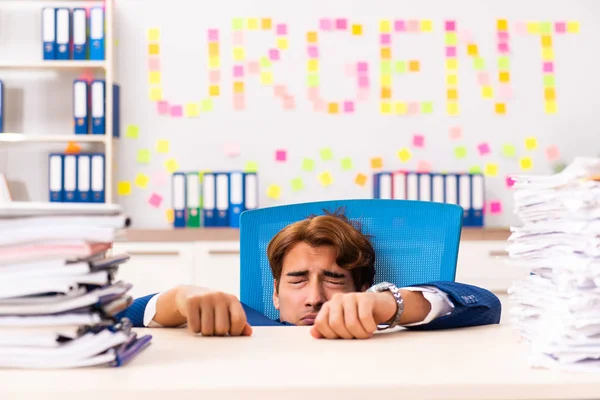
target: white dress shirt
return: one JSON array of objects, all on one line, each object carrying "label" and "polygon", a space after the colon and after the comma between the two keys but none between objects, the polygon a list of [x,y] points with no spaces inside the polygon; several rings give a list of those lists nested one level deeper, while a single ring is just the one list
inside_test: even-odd
[{"label": "white dress shirt", "polygon": [[[416,323],[403,325],[406,326],[414,326],[426,324],[437,318],[450,314],[454,308],[454,305],[446,293],[434,287],[426,286],[421,286],[417,287],[411,287],[401,288],[410,291],[421,291],[425,299],[427,299],[431,305],[431,309],[430,311],[424,320]],[[156,304],[158,297],[163,293],[159,293],[151,298],[146,305],[144,312],[143,324],[147,327],[163,327],[153,319],[156,313]]]}]

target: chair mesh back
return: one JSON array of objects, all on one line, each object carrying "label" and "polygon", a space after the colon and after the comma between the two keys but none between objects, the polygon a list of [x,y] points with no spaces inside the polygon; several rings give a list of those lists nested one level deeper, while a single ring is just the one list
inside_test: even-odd
[{"label": "chair mesh back", "polygon": [[272,300],[273,290],[273,279],[266,252],[268,244],[275,234],[287,225],[304,219],[312,214],[322,215],[324,209],[333,211],[340,207],[345,207],[345,213],[349,218],[360,222],[363,233],[372,235],[371,240],[376,252],[376,271],[375,282],[389,281],[400,287],[436,281],[454,281],[463,213],[462,207],[456,205],[417,201],[368,199],[366,200],[350,200],[328,201],[287,205],[247,211],[241,214],[240,229],[241,250],[240,295],[241,301],[272,319],[278,319],[278,313],[273,306]]}]

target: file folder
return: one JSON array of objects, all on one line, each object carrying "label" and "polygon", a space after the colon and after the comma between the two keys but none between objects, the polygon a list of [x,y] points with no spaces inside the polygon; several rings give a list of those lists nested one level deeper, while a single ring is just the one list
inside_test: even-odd
[{"label": "file folder", "polygon": [[91,201],[91,156],[88,154],[78,154],[77,157],[77,177],[76,200],[78,202],[87,203]]},{"label": "file folder", "polygon": [[105,203],[105,158],[104,154],[92,154],[91,157],[91,190],[92,202],[97,203]]},{"label": "file folder", "polygon": [[454,174],[447,174],[445,177],[445,203],[454,204],[459,205],[458,194],[458,177]]},{"label": "file folder", "polygon": [[71,25],[71,11],[67,8],[56,8],[56,59],[63,60],[67,60],[71,58],[70,55]]},{"label": "file folder", "polygon": [[73,11],[73,60],[83,60],[87,59],[87,19],[86,10],[83,8],[75,8]]},{"label": "file folder", "polygon": [[406,177],[406,172],[402,171],[395,171],[392,176],[392,199],[399,199],[406,200],[406,184],[407,186]]},{"label": "file folder", "polygon": [[104,41],[105,33],[104,10],[102,7],[93,7],[90,11],[90,60],[105,60],[105,39]]},{"label": "file folder", "polygon": [[4,107],[5,100],[4,98],[5,94],[5,90],[3,81],[0,81],[0,133],[4,133],[4,114],[5,116]]},{"label": "file folder", "polygon": [[227,227],[229,224],[229,173],[217,173],[215,178],[216,204],[216,226],[223,227]]},{"label": "file folder", "polygon": [[407,172],[407,188],[406,192],[407,194],[407,200],[418,200],[419,198],[419,185],[418,174],[413,172],[409,172],[408,174]]},{"label": "file folder", "polygon": [[63,202],[63,154],[49,154],[49,194],[50,202]]},{"label": "file folder", "polygon": [[215,186],[216,182],[214,173],[204,173],[203,180],[202,190],[203,204],[203,221],[205,227],[213,227],[217,226],[217,219],[215,207],[216,207],[216,190]]},{"label": "file folder", "polygon": [[252,210],[258,208],[258,178],[256,173],[252,172],[253,173],[244,173],[244,210]]},{"label": "file folder", "polygon": [[113,137],[120,137],[120,86],[113,83],[113,133],[112,131]]},{"label": "file folder", "polygon": [[440,174],[432,174],[431,190],[432,190],[432,202],[445,203],[445,195],[444,176]]},{"label": "file folder", "polygon": [[485,200],[484,190],[484,177],[480,174],[474,174],[471,176],[472,198],[472,213],[470,217],[471,219],[471,223],[475,226],[482,227],[484,224],[484,217],[483,212]]},{"label": "file folder", "polygon": [[419,179],[419,200],[424,201],[431,201],[431,175],[427,173],[423,173],[418,175]]},{"label": "file folder", "polygon": [[105,130],[106,125],[105,120],[105,82],[102,80],[94,80],[91,84],[91,106],[92,128],[92,134],[105,134]]},{"label": "file folder", "polygon": [[463,223],[466,226],[473,226],[470,216],[472,212],[471,207],[472,202],[471,195],[471,177],[466,174],[462,174],[458,176],[459,190],[458,197],[459,201],[459,205],[463,208],[463,216],[464,214]]},{"label": "file folder", "polygon": [[201,194],[200,177],[198,172],[191,172],[186,174],[187,183],[186,186],[187,203],[186,201],[187,213],[187,227],[194,228],[199,228],[201,225],[201,208],[200,202]]},{"label": "file folder", "polygon": [[174,228],[185,228],[186,224],[186,175],[182,172],[178,172],[172,174],[172,200],[174,215]]},{"label": "file folder", "polygon": [[392,199],[392,174],[387,172],[382,172],[380,173],[376,173],[374,177],[374,187],[373,185],[374,193],[374,197],[380,199]]},{"label": "file folder", "polygon": [[46,7],[42,9],[42,33],[43,55],[43,60],[54,60],[56,57],[56,9],[53,7]]},{"label": "file folder", "polygon": [[66,154],[63,158],[63,172],[64,176],[63,180],[64,196],[64,202],[76,202],[77,176],[77,156],[72,154]]},{"label": "file folder", "polygon": [[239,228],[240,224],[240,214],[245,210],[244,191],[244,172],[231,172],[229,175],[229,221],[228,225],[231,227]]},{"label": "file folder", "polygon": [[88,134],[89,130],[88,101],[89,98],[88,93],[88,83],[83,80],[75,80],[73,87],[73,112],[74,118],[75,134]]}]

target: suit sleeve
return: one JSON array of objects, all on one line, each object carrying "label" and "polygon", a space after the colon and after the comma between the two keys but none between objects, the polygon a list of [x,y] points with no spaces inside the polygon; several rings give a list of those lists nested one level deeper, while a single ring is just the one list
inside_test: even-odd
[{"label": "suit sleeve", "polygon": [[458,328],[494,324],[500,323],[501,309],[500,299],[488,290],[470,285],[453,282],[432,282],[417,286],[429,286],[434,287],[446,293],[455,306],[450,314],[436,318],[426,324],[415,326],[408,326],[407,329],[418,330],[434,330]]},{"label": "suit sleeve", "polygon": [[148,302],[157,294],[151,294],[149,295],[135,299],[133,303],[126,309],[115,316],[116,319],[119,320],[125,317],[129,319],[132,323],[134,327],[141,328],[145,327],[144,324],[144,315]]}]

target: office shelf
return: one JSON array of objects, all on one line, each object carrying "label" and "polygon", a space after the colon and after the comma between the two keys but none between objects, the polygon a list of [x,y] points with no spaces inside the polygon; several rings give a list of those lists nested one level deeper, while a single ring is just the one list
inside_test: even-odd
[{"label": "office shelf", "polygon": [[107,139],[107,135],[94,135],[90,134],[86,135],[65,134],[61,135],[42,135],[32,134],[10,133],[0,133],[0,142],[4,142],[17,143],[22,142],[33,143],[37,142],[42,143],[78,142],[81,143],[105,143],[116,138]]},{"label": "office shelf", "polygon": [[94,61],[96,60],[68,60],[26,61],[4,60],[0,60],[0,69],[35,69],[58,70],[69,70],[84,69],[88,68],[93,69],[105,69],[107,64],[104,60]]}]

